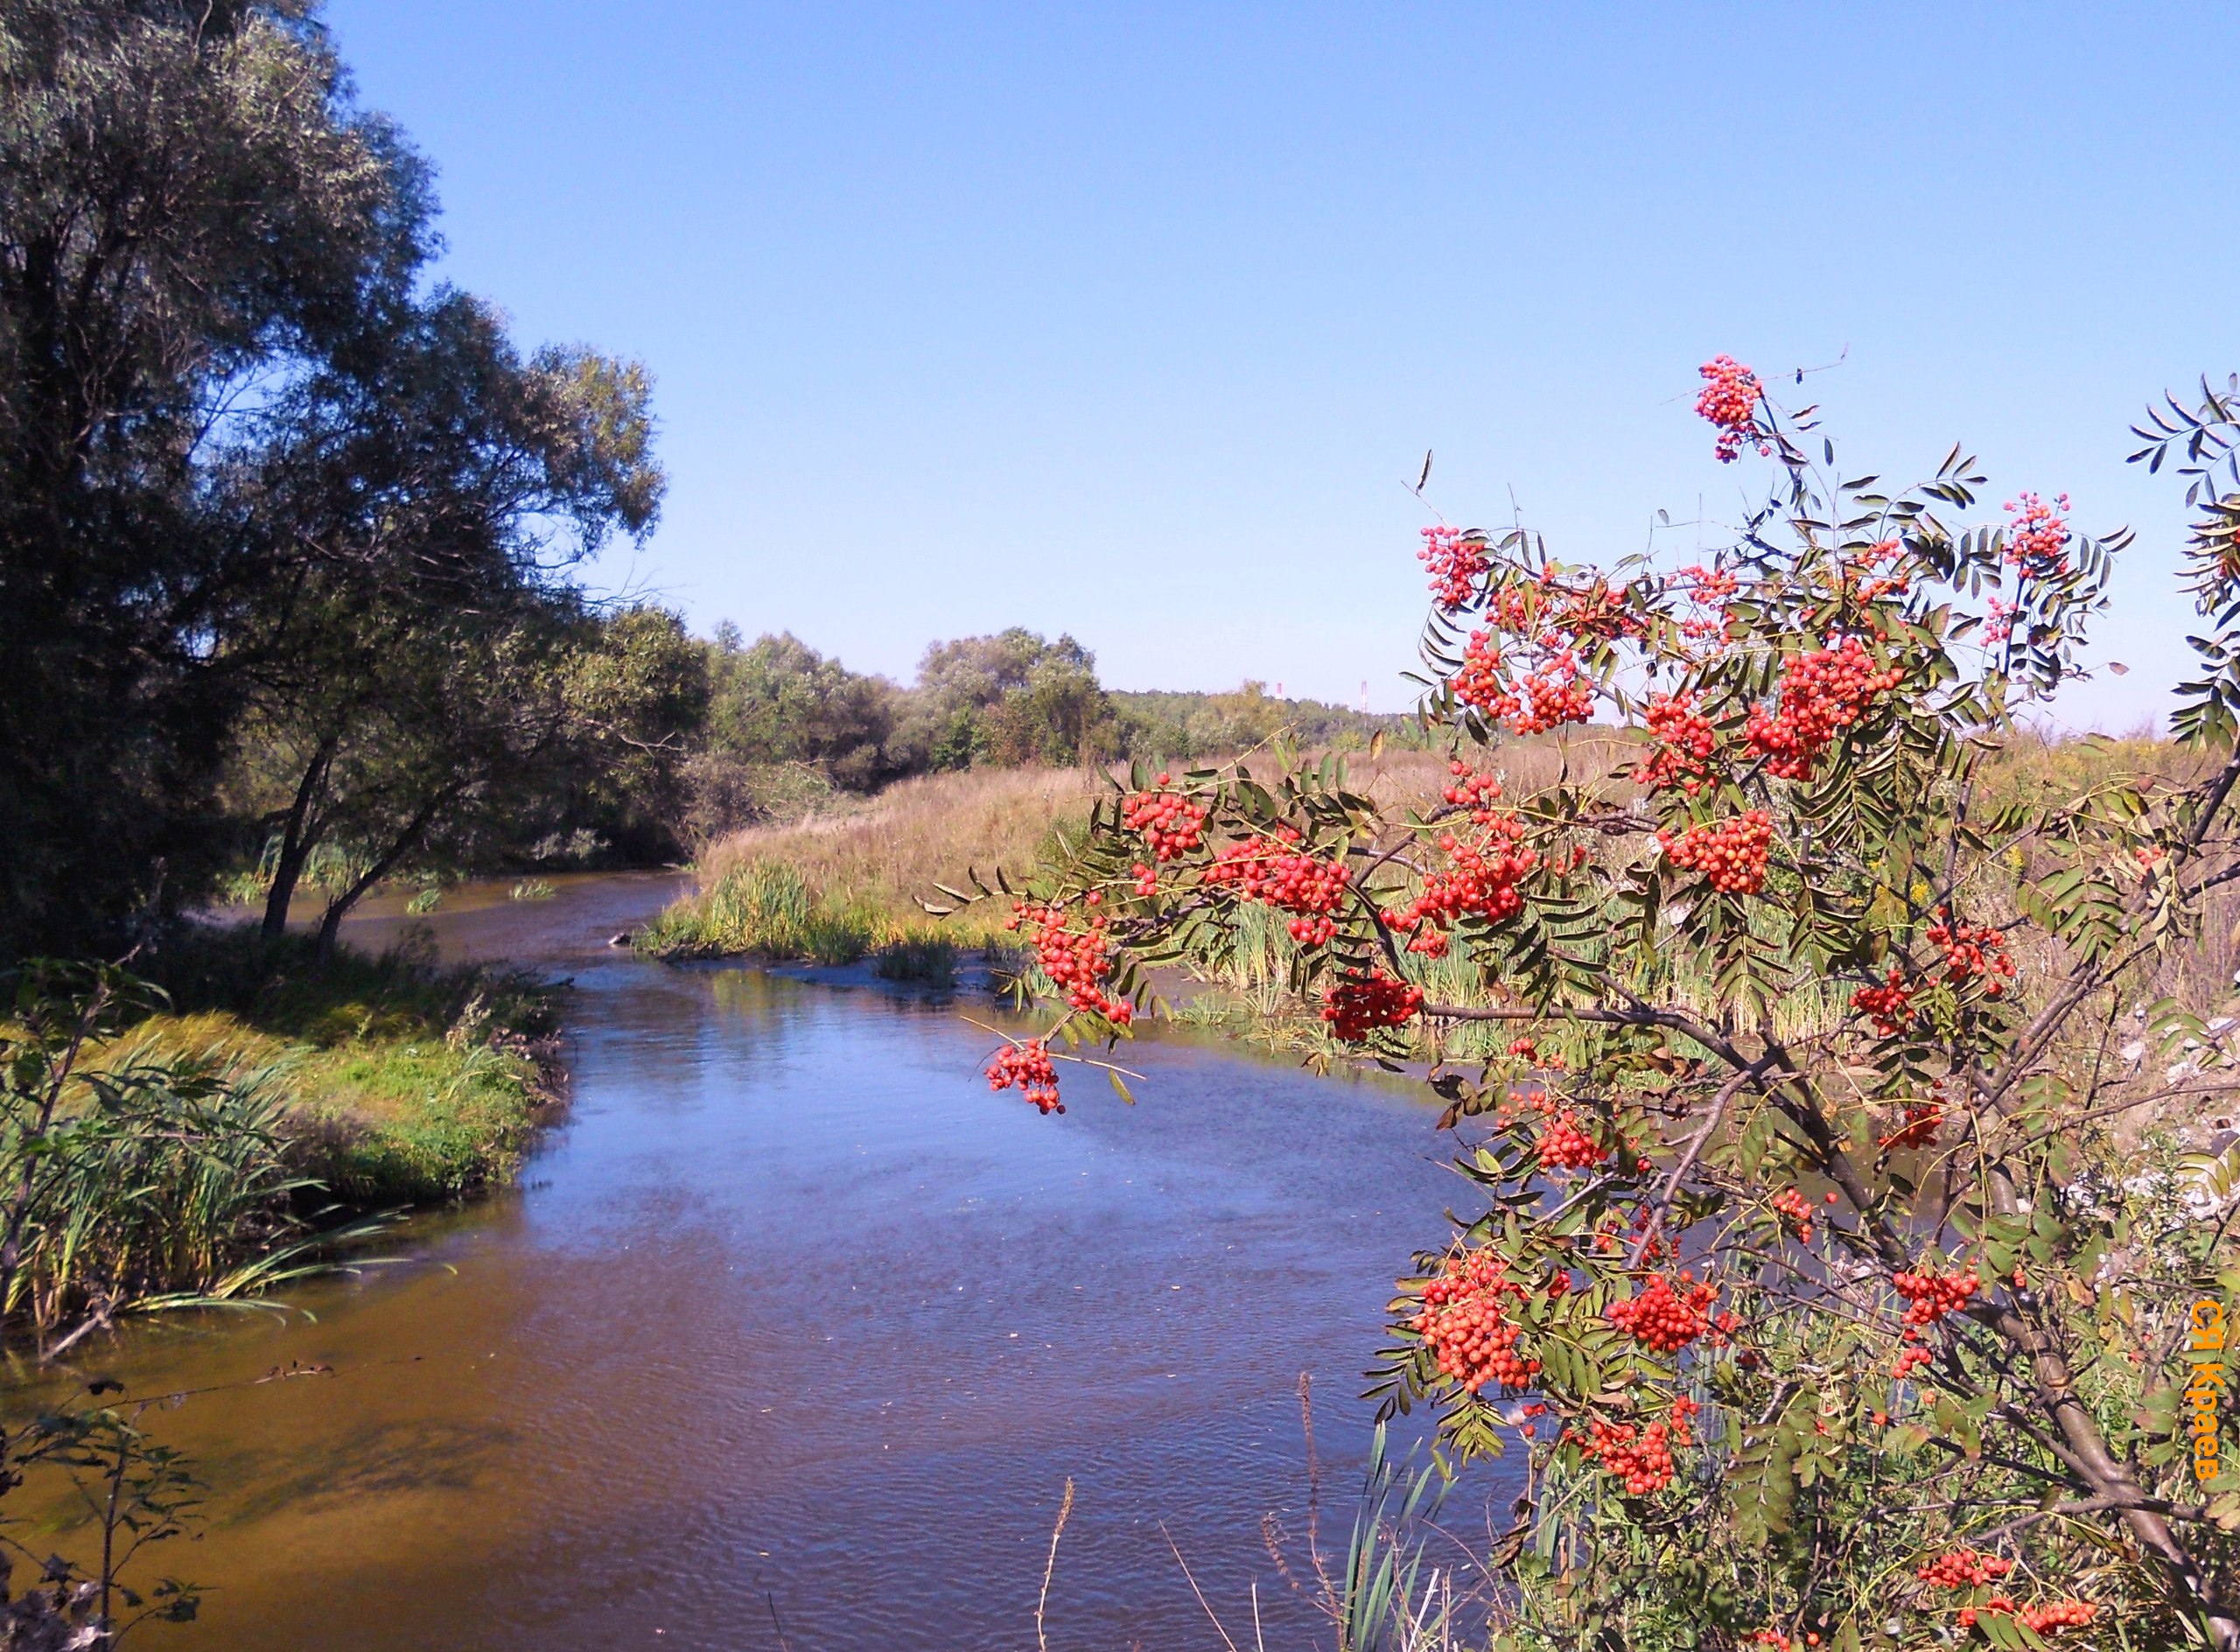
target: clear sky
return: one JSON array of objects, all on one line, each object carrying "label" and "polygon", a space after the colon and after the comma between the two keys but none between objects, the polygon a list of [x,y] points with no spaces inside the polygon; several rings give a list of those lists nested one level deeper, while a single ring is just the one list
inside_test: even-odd
[{"label": "clear sky", "polygon": [[790,630],[853,666],[908,678],[927,640],[1020,624],[1081,637],[1111,686],[1219,689],[1256,676],[1300,694],[1400,708],[1424,597],[1412,555],[1424,510],[1403,486],[1435,448],[1431,497],[1455,522],[1507,522],[1515,504],[1572,561],[1642,549],[1654,511],[1733,519],[1748,465],[1721,468],[1690,410],[1698,362],[1726,350],[1771,374],[1847,357],[1813,381],[1847,470],[1914,475],[1964,438],[1990,467],[1992,508],[2014,488],[2070,492],[2080,527],[2138,526],[2099,654],[2133,668],[2070,691],[2065,720],[2120,728],[2156,712],[2183,662],[2175,494],[2124,465],[2127,425],[2158,390],[2240,368],[2240,160],[2230,116],[2240,9],[2229,5],[1805,5],[766,6],[732,0],[331,0],[328,18],[367,103],[398,116],[438,166],[452,278],[505,304],[525,342],[582,340],[651,366],[672,486],[662,526],[641,554],[603,564],[709,626]]}]

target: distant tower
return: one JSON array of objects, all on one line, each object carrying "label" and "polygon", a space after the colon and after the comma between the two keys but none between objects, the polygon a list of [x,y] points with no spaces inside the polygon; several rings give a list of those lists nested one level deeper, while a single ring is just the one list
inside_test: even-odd
[{"label": "distant tower", "polygon": [[1368,686],[1365,679],[1361,683],[1360,710],[1365,716],[1368,711]]},{"label": "distant tower", "polygon": [[1282,680],[1278,680],[1275,686],[1275,697],[1281,701],[1284,696],[1284,686]]}]

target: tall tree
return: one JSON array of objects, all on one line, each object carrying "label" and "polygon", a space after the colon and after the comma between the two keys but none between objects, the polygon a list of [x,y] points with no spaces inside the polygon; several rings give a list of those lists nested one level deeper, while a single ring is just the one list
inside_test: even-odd
[{"label": "tall tree", "polygon": [[648,384],[642,369],[578,351],[543,351],[523,361],[493,312],[471,298],[440,289],[427,304],[403,307],[364,338],[348,362],[306,379],[275,403],[263,495],[309,555],[296,578],[275,582],[240,645],[256,661],[252,768],[283,782],[269,815],[276,846],[265,927],[281,928],[305,862],[320,844],[347,836],[360,848],[369,877],[351,882],[322,924],[326,936],[363,890],[449,828],[472,801],[500,792],[523,763],[549,763],[584,709],[564,691],[569,660],[579,651],[581,606],[565,575],[616,530],[642,534],[657,514],[663,478],[652,460]]},{"label": "tall tree", "polygon": [[212,787],[253,656],[228,645],[275,572],[299,557],[256,504],[264,405],[279,388],[363,338],[366,316],[402,293],[430,248],[424,170],[386,123],[353,109],[311,8],[297,0],[12,0],[0,13],[0,953],[79,943],[149,898],[163,863],[186,872],[213,845]]}]

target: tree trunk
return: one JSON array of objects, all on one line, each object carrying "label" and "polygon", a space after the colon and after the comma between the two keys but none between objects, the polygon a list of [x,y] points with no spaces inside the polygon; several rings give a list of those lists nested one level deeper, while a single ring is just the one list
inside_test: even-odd
[{"label": "tree trunk", "polygon": [[319,830],[312,821],[312,802],[323,791],[336,744],[332,737],[322,742],[303,775],[283,827],[282,844],[267,899],[262,928],[264,936],[276,939],[284,932],[294,891],[310,852],[318,840]]},{"label": "tree trunk", "polygon": [[357,901],[416,845],[450,799],[449,792],[428,802],[376,860],[354,881],[330,901],[318,931],[316,956],[322,962],[332,957],[338,942],[340,922]]}]

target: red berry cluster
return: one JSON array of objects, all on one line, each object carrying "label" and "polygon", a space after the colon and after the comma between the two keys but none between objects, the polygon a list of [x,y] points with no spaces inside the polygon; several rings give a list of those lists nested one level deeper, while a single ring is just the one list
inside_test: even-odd
[{"label": "red berry cluster", "polygon": [[1038,1040],[1004,1046],[992,1058],[985,1070],[991,1090],[998,1091],[1016,1086],[1021,1089],[1025,1098],[1046,1116],[1053,1112],[1062,1113],[1066,1110],[1060,1099],[1056,1073],[1044,1041]]},{"label": "red berry cluster", "polygon": [[1633,1424],[1595,1421],[1585,1451],[1604,1471],[1620,1479],[1628,1494],[1642,1495],[1662,1489],[1674,1479],[1673,1447],[1693,1445],[1690,1421],[1700,1408],[1696,1402],[1684,1395],[1674,1399],[1668,1423],[1660,1421],[1637,1431]]},{"label": "red berry cluster", "polygon": [[1517,914],[1522,903],[1516,885],[1537,864],[1537,852],[1522,842],[1526,827],[1514,816],[1476,811],[1483,816],[1481,833],[1474,842],[1443,833],[1438,844],[1449,858],[1449,870],[1428,877],[1422,891],[1410,905],[1383,914],[1386,927],[1398,932],[1417,931],[1409,949],[1429,956],[1443,956],[1446,949],[1446,929],[1464,916],[1477,916],[1496,923]]},{"label": "red berry cluster", "polygon": [[1990,615],[1984,628],[1985,641],[2004,645],[2010,640],[2016,618],[2020,611],[2017,606],[1995,595],[1989,598]]},{"label": "red berry cluster", "polygon": [[[1152,847],[1156,861],[1170,861],[1200,847],[1208,809],[1180,794],[1163,790],[1131,794],[1123,800],[1123,824],[1130,830],[1141,834]],[[1163,788],[1171,784],[1171,776],[1163,773],[1157,777],[1157,784]]]},{"label": "red berry cluster", "polygon": [[1431,588],[1434,600],[1441,609],[1450,612],[1467,606],[1474,595],[1476,585],[1489,566],[1482,539],[1466,537],[1460,529],[1439,525],[1421,529],[1426,545],[1418,554],[1431,576]]},{"label": "red berry cluster", "polygon": [[1846,581],[1854,584],[1857,599],[1871,602],[1886,595],[1904,595],[1909,589],[1910,575],[1903,565],[1904,551],[1901,541],[1893,538],[1876,542],[1861,555],[1845,560]]},{"label": "red berry cluster", "polygon": [[1895,1036],[1909,1023],[1912,1014],[1911,990],[1900,967],[1894,965],[1888,970],[1885,985],[1865,987],[1854,992],[1851,1001],[1853,1011],[1867,1014],[1880,1037]]},{"label": "red berry cluster", "polygon": [[[1438,1369],[1474,1395],[1489,1383],[1514,1391],[1529,1388],[1541,1368],[1539,1361],[1524,1358],[1516,1350],[1521,1328],[1507,1317],[1507,1298],[1523,1300],[1531,1293],[1508,1276],[1506,1258],[1483,1249],[1450,1255],[1440,1275],[1424,1285],[1422,1311],[1410,1324],[1434,1354]],[[1568,1274],[1559,1276],[1568,1289]]]},{"label": "red berry cluster", "polygon": [[1701,870],[1714,890],[1725,893],[1754,894],[1763,885],[1773,837],[1771,818],[1765,810],[1751,810],[1738,817],[1707,824],[1690,826],[1676,836],[1662,829],[1656,836],[1668,858],[1677,868]]},{"label": "red berry cluster", "polygon": [[2006,942],[2003,932],[1987,926],[1973,926],[1954,919],[1947,908],[1939,907],[1936,921],[1928,931],[1928,941],[1943,953],[1947,980],[1959,986],[1972,979],[1982,980],[1985,998],[1998,998],[2006,982],[2015,978],[2015,965],[2004,951]]},{"label": "red berry cluster", "polygon": [[1908,1149],[1926,1145],[1933,1142],[1943,1120],[1943,1110],[1932,1101],[1917,1101],[1905,1104],[1898,1129],[1880,1139],[1879,1145],[1885,1149]]},{"label": "red berry cluster", "polygon": [[1132,1020],[1132,1005],[1124,998],[1115,999],[1103,990],[1112,970],[1111,945],[1102,914],[1092,919],[1087,930],[1069,929],[1067,912],[1060,906],[1040,906],[1019,901],[1005,928],[1033,927],[1037,960],[1071,1009],[1099,1014],[1117,1026],[1128,1026]]},{"label": "red berry cluster", "polygon": [[1641,784],[1656,789],[1676,785],[1691,796],[1698,794],[1710,772],[1716,746],[1716,735],[1710,720],[1696,709],[1693,691],[1685,691],[1676,696],[1655,696],[1644,710],[1644,723],[1650,736],[1657,742],[1648,758],[1636,766],[1635,774]]},{"label": "red berry cluster", "polygon": [[1474,821],[1484,825],[1494,818],[1489,804],[1502,796],[1502,782],[1494,774],[1475,773],[1469,765],[1458,759],[1450,762],[1450,773],[1454,781],[1442,789],[1441,797],[1446,803],[1469,810]]},{"label": "red berry cluster", "polygon": [[[1993,1596],[1985,1602],[1982,1612],[2010,1614],[2034,1634],[2041,1634],[2065,1628],[2088,1626],[2097,1614],[2096,1604],[2071,1598],[2040,1606],[2020,1606],[2006,1596]],[[1978,1615],[1977,1608],[1964,1606],[1956,1615],[1962,1628],[1975,1628]]]},{"label": "red berry cluster", "polygon": [[1695,405],[1696,412],[1721,430],[1714,452],[1721,463],[1733,462],[1746,443],[1755,443],[1761,456],[1771,452],[1755,421],[1755,410],[1762,396],[1762,385],[1754,372],[1724,354],[1700,367],[1698,374],[1707,382]]},{"label": "red berry cluster", "polygon": [[1349,1043],[1362,1042],[1376,1029],[1403,1025],[1419,1012],[1423,1000],[1422,989],[1394,978],[1379,968],[1366,975],[1344,975],[1326,990],[1321,1017],[1337,1038]]},{"label": "red berry cluster", "polygon": [[1568,1109],[1556,1112],[1540,1134],[1537,1144],[1538,1162],[1544,1170],[1582,1170],[1593,1168],[1610,1157],[1610,1150],[1578,1129],[1577,1116]]},{"label": "red berry cluster", "polygon": [[1683,583],[1688,600],[1698,610],[1683,620],[1680,629],[1684,637],[1698,642],[1708,642],[1725,637],[1732,620],[1727,602],[1740,589],[1739,577],[1726,570],[1694,565],[1680,570],[1676,577]]},{"label": "red berry cluster", "polygon": [[1933,1363],[1934,1355],[1928,1348],[1918,1347],[1909,1347],[1900,1349],[1893,1374],[1894,1380],[1905,1381],[1914,1368]]},{"label": "red berry cluster", "polygon": [[2026,576],[2056,576],[2066,570],[2066,546],[2071,533],[2064,519],[2069,509],[2068,494],[2061,494],[2050,506],[2034,493],[2025,493],[2003,506],[2012,518],[2006,533],[2006,558]]},{"label": "red berry cluster", "polygon": [[1792,1187],[1775,1195],[1770,1201],[1772,1208],[1781,1216],[1796,1227],[1803,1242],[1809,1244],[1813,1236],[1813,1208],[1798,1189]]},{"label": "red berry cluster", "polygon": [[1683,1270],[1676,1283],[1659,1275],[1639,1296],[1611,1304],[1605,1316],[1620,1329],[1659,1353],[1676,1354],[1713,1329],[1707,1311],[1717,1292],[1711,1282],[1694,1282],[1691,1270]]},{"label": "red berry cluster", "polygon": [[1901,1271],[1894,1276],[1893,1288],[1909,1303],[1902,1320],[1910,1334],[1917,1334],[1918,1328],[1934,1325],[1950,1313],[1962,1311],[1981,1288],[1981,1280],[1972,1266],[1964,1273],[1940,1275],[1928,1272]]},{"label": "red berry cluster", "polygon": [[1208,885],[1234,886],[1242,897],[1295,914],[1288,927],[1292,940],[1303,945],[1322,945],[1331,939],[1335,928],[1334,916],[1348,886],[1350,875],[1341,860],[1325,860],[1297,850],[1297,833],[1281,828],[1284,836],[1241,840],[1224,848],[1205,872],[1203,881]]},{"label": "red berry cluster", "polygon": [[1903,675],[1894,668],[1879,669],[1860,638],[1846,637],[1838,645],[1792,656],[1784,665],[1774,712],[1754,708],[1745,726],[1745,740],[1751,752],[1764,759],[1766,772],[1775,778],[1810,780],[1816,761],[1846,729],[1864,717],[1880,696],[1899,686]]},{"label": "red berry cluster", "polygon": [[1492,633],[1480,629],[1469,634],[1461,666],[1450,682],[1457,698],[1482,710],[1522,737],[1539,733],[1563,724],[1587,722],[1592,713],[1592,692],[1581,673],[1576,652],[1567,648],[1556,648],[1534,662],[1521,676],[1513,676]]},{"label": "red berry cluster", "polygon": [[1143,863],[1137,863],[1131,868],[1134,893],[1140,898],[1149,898],[1157,892],[1157,874],[1152,867]]},{"label": "red berry cluster", "polygon": [[1918,1566],[1916,1574],[1921,1581],[1942,1588],[1956,1590],[1984,1586],[2005,1577],[2013,1569],[2012,1561],[1964,1547],[1939,1555]]}]

